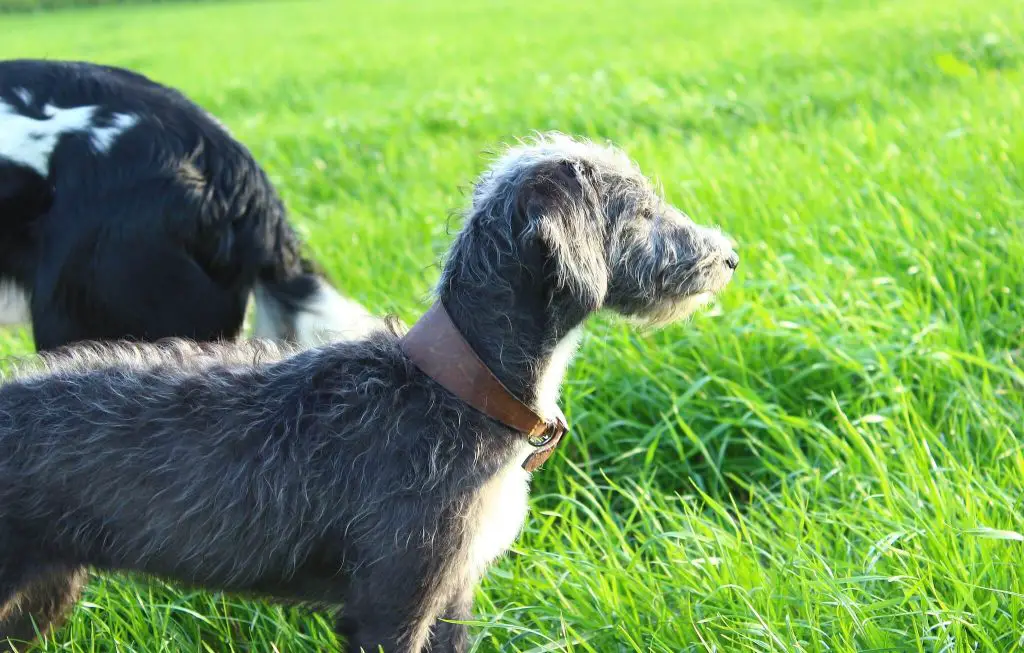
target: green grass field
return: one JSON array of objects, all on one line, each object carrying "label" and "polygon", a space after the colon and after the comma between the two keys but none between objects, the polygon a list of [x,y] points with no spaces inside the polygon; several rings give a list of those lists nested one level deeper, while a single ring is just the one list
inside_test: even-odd
[{"label": "green grass field", "polygon": [[[537,130],[555,129],[618,143],[698,222],[718,223],[740,243],[744,263],[720,302],[685,325],[642,335],[609,318],[594,322],[563,394],[574,434],[535,480],[530,520],[514,551],[492,570],[478,594],[473,637],[477,651],[921,651],[1016,651],[1024,649],[1024,18],[1024,3],[1013,0],[719,0],[587,2],[409,0],[377,3],[277,2],[122,7],[0,18],[0,55],[81,58],[132,67],[181,88],[221,118],[271,172],[304,235],[341,289],[374,308],[413,320],[423,308],[470,183],[496,147]],[[327,620],[273,605],[118,578],[96,578],[69,626],[46,644],[46,651],[316,651],[333,642]],[[0,332],[0,348],[11,354],[31,351],[27,331]]]}]

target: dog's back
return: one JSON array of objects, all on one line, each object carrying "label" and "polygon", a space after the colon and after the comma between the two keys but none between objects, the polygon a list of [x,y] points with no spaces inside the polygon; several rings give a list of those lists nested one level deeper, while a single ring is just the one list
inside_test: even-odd
[{"label": "dog's back", "polygon": [[258,336],[314,342],[317,330],[342,331],[369,318],[364,309],[334,292],[302,249],[275,188],[249,151],[206,111],[178,91],[124,69],[81,62],[16,60],[0,62],[0,237],[0,280],[32,297],[32,319],[37,347],[47,349],[80,340],[132,338],[146,340],[177,336],[203,340],[234,338],[240,331],[250,291],[257,290]]},{"label": "dog's back", "polygon": [[[275,222],[284,216],[276,193],[250,154],[204,111],[180,93],[128,70],[79,62],[17,60],[0,62],[0,202],[4,203],[3,228],[13,228],[36,219],[35,230],[44,232],[27,244],[39,251],[45,236],[64,235],[67,242],[83,233],[107,228],[147,233],[154,231],[200,245],[197,262],[212,270],[245,248],[222,225],[236,230],[248,223]],[[169,199],[158,194],[127,198],[134,201],[131,213],[89,210],[111,198],[120,200],[143,183],[149,191],[163,190]],[[235,270],[235,274],[255,276],[256,259]],[[16,276],[30,277],[32,270],[12,269]],[[160,203],[169,201],[174,210],[160,210]],[[205,242],[198,241],[199,234],[213,238]]]},{"label": "dog's back", "polygon": [[[421,394],[427,386],[417,383],[398,393],[390,383],[412,373],[399,351],[394,333],[382,333],[362,342],[337,344],[310,350],[284,349],[257,341],[200,345],[178,341],[134,345],[101,343],[52,352],[0,383],[0,533],[0,588],[50,568],[85,563],[108,569],[134,569],[219,588],[302,596],[305,586],[323,583],[340,571],[343,561],[367,563],[366,554],[347,549],[372,532],[372,546],[405,529],[408,516],[380,507],[405,495],[426,523],[437,527],[437,517],[424,510],[439,481],[416,472],[428,460],[444,461],[457,455],[432,439],[399,429],[397,406],[411,397],[435,408],[451,401]],[[45,559],[36,560],[34,552],[45,550]]]},{"label": "dog's back", "polygon": [[[57,547],[46,563],[86,561],[115,568],[140,566],[155,572],[182,575],[184,579],[243,585],[257,575],[259,566],[246,564],[246,555],[266,556],[263,565],[285,570],[284,556],[298,545],[296,527],[300,522],[303,453],[283,451],[297,434],[282,426],[295,408],[287,391],[300,381],[302,360],[282,360],[287,351],[266,343],[199,345],[176,340],[153,345],[98,344],[49,352],[0,386],[0,471],[8,481],[0,493],[0,571],[33,567],[32,550],[45,542]],[[87,432],[68,427],[73,423],[91,425]]]}]

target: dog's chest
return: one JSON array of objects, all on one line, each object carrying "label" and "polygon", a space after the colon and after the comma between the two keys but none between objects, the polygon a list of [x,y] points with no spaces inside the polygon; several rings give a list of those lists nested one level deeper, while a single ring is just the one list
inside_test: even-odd
[{"label": "dog's chest", "polygon": [[[536,449],[523,439],[510,463],[481,488],[478,494],[470,526],[472,530],[469,561],[474,575],[479,578],[490,563],[509,549],[518,536],[527,516],[530,473],[521,468],[526,459]],[[556,413],[559,389],[568,366],[580,342],[581,330],[576,328],[562,340],[551,354],[538,382],[537,401],[540,414],[547,418]]]},{"label": "dog's chest", "polygon": [[510,463],[482,487],[477,496],[470,526],[471,533],[469,561],[473,575],[479,578],[485,572],[488,565],[509,549],[518,536],[527,516],[530,474],[521,468],[522,463],[533,448],[524,442],[520,455],[515,456]]}]

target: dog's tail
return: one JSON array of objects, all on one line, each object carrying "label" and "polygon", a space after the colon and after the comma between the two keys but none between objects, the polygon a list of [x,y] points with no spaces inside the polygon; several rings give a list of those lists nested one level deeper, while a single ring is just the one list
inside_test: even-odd
[{"label": "dog's tail", "polygon": [[361,304],[340,294],[325,278],[313,261],[303,255],[300,241],[286,220],[278,220],[269,259],[260,268],[254,292],[256,305],[253,334],[257,337],[293,342],[305,347],[313,347],[327,342],[357,340],[384,324],[383,320],[373,315]]}]

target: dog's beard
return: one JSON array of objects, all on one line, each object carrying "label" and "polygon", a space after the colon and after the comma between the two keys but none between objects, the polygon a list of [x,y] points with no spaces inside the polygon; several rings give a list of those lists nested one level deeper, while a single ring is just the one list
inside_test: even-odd
[{"label": "dog's beard", "polygon": [[695,294],[686,296],[671,302],[665,302],[640,313],[620,315],[620,319],[624,319],[633,328],[642,333],[656,331],[672,324],[685,321],[701,309],[711,303],[717,294],[710,291],[703,291]]},{"label": "dog's beard", "polygon": [[693,316],[696,312],[710,304],[732,279],[732,273],[724,270],[725,266],[714,260],[713,262],[694,273],[704,277],[698,281],[691,278],[690,283],[696,286],[690,293],[660,302],[639,316],[637,322],[640,327],[646,329],[658,329],[676,322],[684,321]]},{"label": "dog's beard", "polygon": [[712,302],[716,295],[708,290],[692,295],[686,296],[674,302],[667,302],[659,306],[653,311],[641,317],[641,324],[648,329],[656,329],[664,327],[676,322],[687,320],[695,313]]}]

